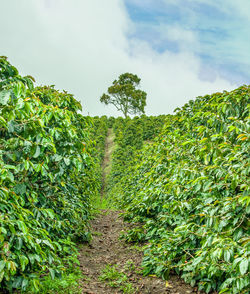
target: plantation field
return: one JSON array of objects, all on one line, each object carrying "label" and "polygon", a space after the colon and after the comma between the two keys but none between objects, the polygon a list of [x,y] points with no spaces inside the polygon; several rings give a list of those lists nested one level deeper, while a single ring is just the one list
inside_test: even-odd
[{"label": "plantation field", "polygon": [[36,86],[32,76],[22,77],[14,66],[4,57],[0,57],[0,258],[0,291],[20,293],[221,293],[248,293],[250,285],[249,268],[250,253],[249,220],[250,207],[249,158],[249,116],[250,86],[244,85],[230,92],[215,93],[191,100],[171,115],[123,117],[90,117],[81,115],[81,105],[72,94],[57,90],[52,86]]},{"label": "plantation field", "polygon": [[208,293],[215,290],[221,293],[247,293],[249,288],[249,214],[250,210],[249,183],[249,108],[250,86],[243,86],[231,92],[216,93],[210,96],[199,97],[177,110],[175,115],[167,121],[160,136],[139,155],[125,178],[119,199],[125,209],[125,220],[142,224],[129,232],[126,237],[128,241],[147,241],[143,264],[145,274],[155,274],[168,280],[169,273],[173,271],[182,276],[185,281]]}]

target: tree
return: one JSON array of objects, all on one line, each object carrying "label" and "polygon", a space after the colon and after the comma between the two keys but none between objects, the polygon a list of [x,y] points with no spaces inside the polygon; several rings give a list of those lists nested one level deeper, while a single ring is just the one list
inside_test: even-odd
[{"label": "tree", "polygon": [[139,89],[138,89],[141,80],[138,76],[131,73],[124,73],[119,76],[119,79],[114,81],[112,86],[108,87],[108,94],[103,94],[100,99],[101,102],[107,105],[112,103],[116,107],[118,111],[122,111],[122,112],[126,118],[129,114],[133,115],[136,114],[140,114],[144,113],[144,109],[146,105],[146,99],[147,93]]}]

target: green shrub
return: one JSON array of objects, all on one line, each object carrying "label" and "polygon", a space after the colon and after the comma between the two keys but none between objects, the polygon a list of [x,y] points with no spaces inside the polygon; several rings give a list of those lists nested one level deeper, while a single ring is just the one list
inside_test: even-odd
[{"label": "green shrub", "polygon": [[32,79],[28,77],[22,78],[14,67],[10,65],[6,58],[0,57],[0,197],[0,248],[1,252],[0,267],[0,288],[11,290],[16,289],[26,290],[27,286],[39,291],[39,276],[50,274],[52,278],[61,276],[67,267],[65,256],[76,254],[74,239],[88,240],[90,236],[87,224],[90,206],[89,197],[97,192],[97,184],[93,181],[95,172],[95,164],[89,153],[88,135],[86,131],[88,124],[77,111],[81,109],[80,103],[71,95],[66,92],[59,92],[52,87],[41,87],[34,89]]},{"label": "green shrub", "polygon": [[143,264],[145,274],[153,273],[167,279],[170,269],[180,273],[185,280],[193,286],[197,284],[200,290],[204,290],[208,293],[213,290],[230,293],[247,293],[249,286],[249,217],[250,207],[249,186],[249,108],[250,86],[243,86],[231,92],[216,93],[210,96],[200,97],[188,103],[173,116],[166,124],[162,133],[152,145],[146,147],[137,160],[138,164],[124,181],[123,205],[127,208],[126,219],[135,222],[143,222],[146,233],[145,238],[151,240],[145,252]]}]

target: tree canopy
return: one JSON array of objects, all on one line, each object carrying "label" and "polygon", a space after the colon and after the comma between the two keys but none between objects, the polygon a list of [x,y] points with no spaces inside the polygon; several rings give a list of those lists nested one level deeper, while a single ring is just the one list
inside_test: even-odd
[{"label": "tree canopy", "polygon": [[130,73],[124,73],[119,76],[118,80],[115,80],[112,85],[108,89],[108,94],[103,94],[100,99],[101,102],[107,105],[112,103],[116,108],[117,110],[122,112],[126,118],[129,114],[133,115],[137,114],[141,114],[145,112],[144,109],[146,105],[146,98],[147,94],[143,91],[138,88],[140,84],[141,79],[137,75]]}]

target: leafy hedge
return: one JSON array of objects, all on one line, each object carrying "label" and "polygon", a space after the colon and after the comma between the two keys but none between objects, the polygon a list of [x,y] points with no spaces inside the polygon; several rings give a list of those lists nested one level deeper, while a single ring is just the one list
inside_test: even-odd
[{"label": "leafy hedge", "polygon": [[132,240],[136,235],[140,239],[149,240],[145,253],[143,264],[145,274],[153,273],[167,279],[170,271],[174,271],[182,275],[185,281],[193,286],[198,285],[199,289],[208,292],[216,289],[222,293],[247,293],[250,285],[249,272],[250,245],[249,230],[249,215],[250,211],[249,182],[249,116],[250,86],[243,86],[231,92],[216,93],[210,96],[199,97],[183,106],[166,124],[164,130],[155,143],[144,148],[143,154],[138,156],[137,161],[138,165],[124,181],[126,183],[123,198],[123,206],[128,210],[125,214],[125,219],[135,222],[140,222],[144,225],[138,234],[138,228],[129,232],[127,238]]},{"label": "leafy hedge", "polygon": [[16,68],[9,63],[5,57],[0,57],[0,64],[0,207],[0,288],[9,290],[30,288],[39,291],[39,278],[49,273],[53,277],[62,275],[71,260],[71,256],[75,256],[76,250],[73,241],[77,239],[88,240],[90,236],[87,225],[90,206],[90,196],[97,193],[97,184],[95,180],[95,166],[89,152],[91,145],[88,141],[88,134],[86,130],[88,126],[87,120],[77,113],[81,108],[80,104],[72,95],[65,92],[59,92],[52,87],[39,87],[34,89],[32,77],[21,77]]},{"label": "leafy hedge", "polygon": [[100,162],[102,162],[104,158],[105,144],[105,142],[109,126],[109,119],[105,116],[100,117],[96,116],[92,118],[91,118],[93,123],[92,134],[92,138],[94,142],[95,140],[95,150],[96,152],[95,157],[97,157],[98,158]]},{"label": "leafy hedge", "polygon": [[134,165],[134,161],[136,156],[140,151],[145,143],[153,141],[155,137],[159,134],[163,127],[165,121],[168,116],[163,115],[159,116],[152,116],[148,117],[144,115],[140,117],[137,116],[132,119],[128,117],[124,119],[124,118],[119,117],[115,119],[111,118],[109,119],[112,121],[113,129],[115,136],[115,149],[112,155],[112,165],[111,170],[108,181],[108,197],[112,199],[113,204],[120,206],[120,198],[119,196],[124,189],[123,180],[130,174],[130,170]]}]

